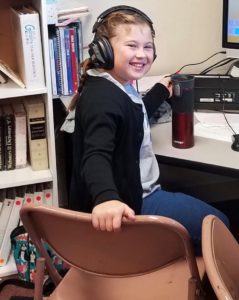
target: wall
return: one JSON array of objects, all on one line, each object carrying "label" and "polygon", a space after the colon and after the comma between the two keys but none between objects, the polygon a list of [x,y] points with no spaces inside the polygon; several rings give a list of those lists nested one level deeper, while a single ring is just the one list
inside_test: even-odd
[{"label": "wall", "polygon": [[[124,4],[136,7],[142,10],[152,19],[156,33],[155,42],[158,56],[153,65],[149,75],[165,74],[174,72],[182,66],[186,64],[200,62],[217,52],[222,50],[221,43],[221,39],[222,31],[221,27],[222,21],[222,0],[134,0],[123,1],[101,0],[67,0],[58,0],[58,5],[59,9],[67,8],[71,7],[88,6],[91,12],[90,16],[82,17],[84,33],[84,47],[88,45],[92,37],[91,30],[92,26],[99,14],[108,8],[115,5]],[[226,57],[220,54],[214,58],[199,66],[193,66],[184,69],[184,72],[197,73],[216,62]]]}]

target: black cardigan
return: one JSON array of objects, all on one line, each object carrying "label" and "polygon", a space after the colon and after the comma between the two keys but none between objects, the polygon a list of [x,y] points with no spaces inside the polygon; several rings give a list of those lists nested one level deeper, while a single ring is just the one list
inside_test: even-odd
[{"label": "black cardigan", "polygon": [[[73,136],[73,170],[71,183],[70,200],[69,204],[71,209],[87,212],[91,212],[93,207],[98,204],[110,200],[119,200],[126,203],[134,210],[136,214],[140,214],[142,202],[142,189],[140,177],[139,156],[140,148],[143,137],[143,115],[141,105],[133,102],[128,95],[113,83],[106,79],[101,77],[95,77],[89,76],[84,87],[76,108],[75,129]],[[149,117],[151,116],[158,107],[169,95],[167,88],[158,83],[147,93],[143,100]]]}]

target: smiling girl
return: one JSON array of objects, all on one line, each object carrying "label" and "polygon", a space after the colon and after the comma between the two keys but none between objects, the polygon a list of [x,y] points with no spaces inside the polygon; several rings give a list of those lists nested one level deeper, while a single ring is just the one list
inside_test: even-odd
[{"label": "smiling girl", "polygon": [[202,221],[205,215],[214,214],[218,216],[228,225],[228,220],[222,213],[205,203],[193,197],[180,193],[171,193],[162,190],[158,182],[159,174],[159,168],[152,147],[148,120],[162,103],[172,95],[172,88],[169,76],[158,83],[142,98],[137,92],[131,83],[143,77],[149,70],[156,56],[154,41],[155,33],[152,22],[144,13],[135,8],[127,6],[118,6],[109,9],[100,15],[93,27],[94,38],[89,47],[90,58],[83,63],[83,74],[81,78],[78,93],[74,98],[76,102],[75,118],[75,130],[73,136],[74,153],[73,158],[73,169],[70,198],[70,208],[76,210],[92,213],[92,225],[99,230],[116,231],[120,229],[122,218],[134,220],[135,214],[151,214],[167,216],[179,221],[188,229],[195,243],[200,243]]}]

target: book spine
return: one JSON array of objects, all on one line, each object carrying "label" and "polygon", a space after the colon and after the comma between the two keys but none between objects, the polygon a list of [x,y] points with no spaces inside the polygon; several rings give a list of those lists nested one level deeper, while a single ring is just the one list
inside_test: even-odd
[{"label": "book spine", "polygon": [[36,184],[36,189],[34,193],[34,204],[38,205],[43,204],[44,195],[43,192],[43,183],[40,183]]},{"label": "book spine", "polygon": [[0,105],[0,171],[4,170],[5,166],[4,151],[4,120],[3,115],[2,108]]},{"label": "book spine", "polygon": [[43,170],[48,169],[48,157],[47,140],[46,133],[45,110],[44,103],[40,97],[36,97],[25,101],[25,105],[27,113],[28,133],[28,140],[31,166],[33,170]]},{"label": "book spine", "polygon": [[4,145],[5,165],[5,169],[7,170],[11,170],[15,168],[15,121],[13,111],[10,104],[5,104],[3,105],[4,121]]},{"label": "book spine", "polygon": [[52,182],[45,182],[43,185],[43,203],[48,206],[52,206],[53,204],[53,195]]},{"label": "book spine", "polygon": [[[15,191],[14,188],[10,188],[12,189],[6,189],[6,196],[3,202],[0,214],[0,247],[1,247],[5,234],[6,229],[7,227],[8,221],[10,217],[13,206],[13,205],[15,198],[15,194],[14,196]],[[1,260],[0,258],[0,267],[1,265]]]},{"label": "book spine", "polygon": [[55,43],[56,41],[56,47],[55,51],[57,51],[57,57],[56,66],[57,74],[59,74],[59,77],[60,93],[58,94],[63,95],[64,93],[63,80],[63,76],[62,59],[61,41],[60,33],[60,29],[58,27],[56,30],[56,38]]},{"label": "book spine", "polygon": [[7,262],[10,255],[11,249],[11,242],[10,235],[12,231],[16,228],[19,222],[19,213],[21,208],[23,204],[23,196],[22,194],[20,195],[16,195],[15,199],[12,200],[12,207],[10,215],[7,224],[2,242],[0,249],[0,266],[4,266]]},{"label": "book spine", "polygon": [[61,54],[61,62],[63,78],[63,95],[69,95],[68,86],[67,69],[66,57],[65,40],[64,29],[63,27],[59,27],[60,36]]},{"label": "book spine", "polygon": [[57,42],[57,37],[53,37],[53,48],[54,52],[55,68],[56,82],[57,94],[60,95],[61,93],[61,78],[60,61],[59,52]]},{"label": "book spine", "polygon": [[66,55],[66,60],[67,72],[68,90],[68,94],[71,95],[72,95],[73,91],[72,90],[72,73],[71,56],[70,39],[70,35],[69,28],[67,27],[65,27],[64,30],[65,47]]},{"label": "book spine", "polygon": [[53,96],[54,95],[57,95],[57,86],[56,79],[56,75],[55,58],[56,60],[54,50],[53,38],[50,38],[49,41],[49,50],[50,58],[51,74],[52,91]]},{"label": "book spine", "polygon": [[4,199],[6,198],[6,189],[0,189],[0,213],[1,215],[1,210],[3,206]]},{"label": "book spine", "polygon": [[78,62],[81,63],[83,60],[83,37],[82,24],[80,20],[76,23],[77,25],[77,33],[78,45],[79,51],[78,56],[79,54],[78,58]]},{"label": "book spine", "polygon": [[19,102],[14,102],[16,103],[12,103],[15,121],[15,154],[16,152],[15,159],[15,167],[18,168],[26,167],[27,161],[27,133],[26,118],[26,114],[23,103]]},{"label": "book spine", "polygon": [[16,45],[19,54],[18,57],[18,67],[22,78],[27,88],[43,88],[45,85],[44,73],[42,52],[41,35],[40,29],[39,14],[33,10],[30,14],[20,9],[18,10],[12,9],[13,21],[14,22],[13,27],[15,31]]},{"label": "book spine", "polygon": [[79,81],[78,70],[78,61],[76,53],[75,35],[75,28],[69,28],[70,38],[70,49],[71,57],[72,75],[72,89],[73,93],[76,93],[78,88]]},{"label": "book spine", "polygon": [[34,200],[34,192],[36,187],[35,184],[31,184],[33,185],[28,185],[26,186],[26,190],[24,196],[24,205],[27,204],[33,204]]}]

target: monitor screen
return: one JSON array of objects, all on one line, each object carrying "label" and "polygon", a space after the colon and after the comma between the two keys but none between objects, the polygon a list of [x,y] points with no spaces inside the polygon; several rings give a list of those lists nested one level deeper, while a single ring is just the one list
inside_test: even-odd
[{"label": "monitor screen", "polygon": [[239,58],[239,0],[223,0],[223,41],[222,45],[225,49],[226,47],[227,56],[230,57],[234,57]]}]

